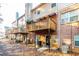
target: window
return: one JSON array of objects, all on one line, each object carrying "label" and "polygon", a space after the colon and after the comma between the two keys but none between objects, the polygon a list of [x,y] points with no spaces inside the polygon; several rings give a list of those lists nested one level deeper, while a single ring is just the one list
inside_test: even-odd
[{"label": "window", "polygon": [[70,21],[77,21],[78,19],[78,15],[70,17]]},{"label": "window", "polygon": [[78,47],[79,47],[79,35],[75,35],[74,38],[75,46]]},{"label": "window", "polygon": [[70,18],[69,15],[70,17],[69,13],[65,13],[61,15],[61,20],[62,18],[61,22],[63,23],[60,24],[68,23]]},{"label": "window", "polygon": [[38,11],[37,14],[40,14],[40,11]]},{"label": "window", "polygon": [[56,6],[56,3],[54,3],[52,4],[51,5],[52,8]]},{"label": "window", "polygon": [[69,22],[69,19],[67,18],[63,18],[65,19],[61,19],[61,24],[64,24]]}]

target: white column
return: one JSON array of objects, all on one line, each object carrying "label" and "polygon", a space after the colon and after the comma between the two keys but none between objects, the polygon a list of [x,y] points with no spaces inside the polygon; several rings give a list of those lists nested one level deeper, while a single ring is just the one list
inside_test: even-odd
[{"label": "white column", "polygon": [[61,44],[60,33],[60,23],[61,17],[60,12],[57,12],[57,32],[58,44],[59,48]]}]

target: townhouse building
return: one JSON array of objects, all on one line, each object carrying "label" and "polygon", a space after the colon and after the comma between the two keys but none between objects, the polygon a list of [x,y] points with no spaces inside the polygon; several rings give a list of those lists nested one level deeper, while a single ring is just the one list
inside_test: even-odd
[{"label": "townhouse building", "polygon": [[[30,27],[31,27],[31,30],[30,31],[34,33],[35,33],[35,38],[34,36],[36,43],[36,45],[40,47],[50,45],[51,48],[63,48],[61,47],[65,44],[66,45],[68,45],[70,51],[77,52],[78,52],[79,48],[78,47],[79,43],[78,42],[79,38],[78,34],[79,36],[79,31],[78,27],[79,28],[78,16],[79,14],[78,15],[79,10],[78,12],[79,4],[77,3],[43,3],[39,5],[38,6],[31,10],[32,16],[32,20],[34,21]],[[51,38],[46,37],[48,36]]]},{"label": "townhouse building", "polygon": [[77,52],[79,51],[78,45],[79,47],[79,40],[78,42],[79,38],[79,4],[77,3],[72,4],[74,3],[72,3],[70,4],[65,7],[61,9],[60,13],[61,15],[59,16],[61,16],[60,20],[61,18],[60,23],[60,33],[59,37],[60,35],[60,39],[61,47],[64,43],[70,46],[70,51]]},{"label": "townhouse building", "polygon": [[[26,8],[25,15],[21,16],[18,21],[19,26],[18,29],[19,27],[18,31],[19,31],[18,33],[23,35],[23,33],[28,33],[26,36],[26,41],[28,38],[33,40],[38,48],[43,47],[50,47],[51,49],[56,48],[56,49],[58,48],[62,48],[63,45],[68,45],[70,51],[77,52],[79,51],[79,47],[78,49],[79,45],[79,4],[77,3],[42,3],[40,4],[36,7],[32,9],[30,7],[30,11],[28,11],[28,8]],[[25,16],[25,20],[23,22],[23,20]],[[26,27],[26,30],[22,29]],[[16,32],[17,32],[17,30],[13,31]],[[27,21],[31,20],[30,21],[30,22]],[[32,17],[29,17],[30,16]],[[16,27],[15,28],[16,30]]]},{"label": "townhouse building", "polygon": [[[53,47],[53,44],[54,46],[54,47],[58,47],[57,44],[58,46],[57,41],[57,12],[56,14],[57,10],[56,3],[43,3],[39,5],[38,6],[31,10],[32,15],[32,19],[34,22],[30,25],[31,29],[30,31],[34,33],[34,36],[36,47]],[[54,44],[53,43],[54,40]],[[50,44],[50,42],[51,42],[51,43]]]},{"label": "townhouse building", "polygon": [[17,29],[18,27],[18,32],[16,33],[18,38],[20,38],[17,40],[23,41],[21,42],[25,41],[27,33],[26,28],[25,15],[24,13],[22,16],[18,18],[18,25]]},{"label": "townhouse building", "polygon": [[24,13],[23,15],[19,17],[16,21],[13,22],[13,33],[17,42],[24,42],[26,38],[27,33],[26,28],[25,15]]},{"label": "townhouse building", "polygon": [[17,25],[17,21],[16,20],[12,22],[12,26],[11,33],[11,39],[16,40],[16,38],[17,34],[16,34],[18,31]]},{"label": "townhouse building", "polygon": [[26,43],[26,44],[30,42],[28,41],[33,41],[31,40],[32,36],[32,34],[33,33],[29,32],[30,28],[29,25],[31,25],[27,23],[30,23],[31,19],[30,16],[31,18],[31,12],[30,11],[32,7],[33,6],[29,3],[26,3],[25,6],[25,14],[21,15],[23,16],[18,17],[16,21],[13,22],[13,35],[14,35],[16,40],[19,41]]}]

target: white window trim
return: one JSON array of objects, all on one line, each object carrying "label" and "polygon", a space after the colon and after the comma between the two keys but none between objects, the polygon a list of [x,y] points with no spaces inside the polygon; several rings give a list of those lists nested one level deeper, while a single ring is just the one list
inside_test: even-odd
[{"label": "white window trim", "polygon": [[[68,18],[68,21],[66,21],[64,22],[64,25],[65,23],[69,23],[69,22],[75,22],[75,21],[79,21],[79,9],[78,10],[75,10],[61,15],[61,19],[65,19],[65,18]],[[78,19],[73,21],[70,21],[70,17],[78,15]],[[61,23],[62,22],[62,20],[60,21],[61,24],[63,24]],[[67,15],[69,16],[67,17]],[[67,14],[67,15],[64,15]],[[71,15],[72,14],[72,15]],[[66,17],[65,16],[66,16]]]}]

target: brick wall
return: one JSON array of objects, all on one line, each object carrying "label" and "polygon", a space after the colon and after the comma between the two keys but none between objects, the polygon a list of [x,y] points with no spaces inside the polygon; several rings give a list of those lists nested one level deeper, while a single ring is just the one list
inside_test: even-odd
[{"label": "brick wall", "polygon": [[[67,25],[61,25],[60,28],[60,36],[62,43],[66,43],[67,40],[68,42],[71,41],[71,26]],[[61,45],[62,45],[62,44],[61,43]]]},{"label": "brick wall", "polygon": [[[76,51],[75,49],[79,50],[79,48],[75,48],[74,45],[74,36],[78,34],[79,34],[79,26],[75,26],[67,25],[60,25],[60,33],[61,45],[61,47],[63,42],[64,44],[64,42],[68,44],[71,43],[72,47],[73,50]],[[79,25],[79,24],[78,23],[78,25]]]}]

